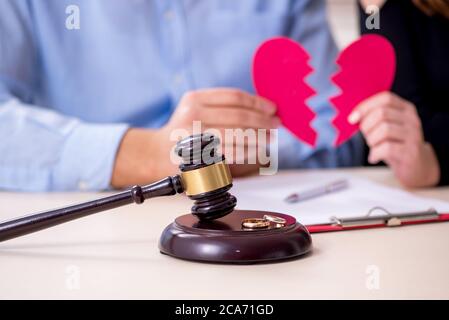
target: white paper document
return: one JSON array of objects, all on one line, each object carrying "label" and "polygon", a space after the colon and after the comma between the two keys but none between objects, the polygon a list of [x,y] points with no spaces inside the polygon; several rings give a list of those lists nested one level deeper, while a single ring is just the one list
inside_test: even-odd
[{"label": "white paper document", "polygon": [[[370,209],[380,206],[393,213],[402,213],[424,211],[433,208],[440,212],[449,212],[449,203],[439,200],[417,196],[400,189],[388,187],[363,179],[346,174],[340,174],[321,172],[310,172],[299,175],[265,176],[250,178],[234,179],[234,186],[231,191],[237,198],[237,209],[259,210],[283,213],[293,216],[301,223],[305,225],[324,224],[330,222],[330,218],[334,216],[340,218],[359,217],[367,214]],[[350,186],[343,190],[323,195],[315,198],[291,204],[284,201],[286,197],[295,192],[299,193],[322,186],[340,179],[346,179]],[[382,212],[373,213],[373,215],[382,214]]]}]

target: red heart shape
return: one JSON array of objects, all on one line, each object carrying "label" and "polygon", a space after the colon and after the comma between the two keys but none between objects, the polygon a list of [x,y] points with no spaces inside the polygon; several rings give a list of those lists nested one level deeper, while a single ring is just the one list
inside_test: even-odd
[{"label": "red heart shape", "polygon": [[281,37],[271,39],[263,43],[258,49],[254,57],[253,66],[253,80],[256,90],[259,95],[268,99],[275,103],[277,107],[277,113],[282,122],[285,127],[300,139],[312,146],[316,144],[317,134],[310,124],[315,117],[315,113],[306,105],[306,100],[316,93],[304,80],[313,70],[308,63],[310,57],[307,52],[303,47],[291,39]]},{"label": "red heart shape", "polygon": [[341,93],[330,99],[336,110],[336,115],[332,122],[337,132],[337,136],[335,142],[336,147],[352,137],[360,129],[357,124],[353,125],[348,122],[348,117],[355,107],[364,100],[380,92],[390,90],[395,76],[396,64],[396,58],[394,49],[391,43],[383,37],[378,35],[365,35],[353,43],[340,53],[336,61],[341,69],[332,77],[332,81],[341,89]]},{"label": "red heart shape", "polygon": [[[253,63],[253,79],[257,94],[274,102],[278,109],[277,113],[285,127],[300,139],[314,147],[317,139],[317,133],[310,125],[316,114],[307,106],[307,100],[316,93],[306,82],[304,78],[314,71],[309,64],[310,56],[301,45],[290,39],[281,37],[268,40],[261,45],[256,52]],[[351,125],[346,118],[359,103],[377,93],[390,89],[394,79],[396,64],[394,48],[388,40],[378,35],[365,35],[342,51],[336,61],[341,68],[331,79],[341,89],[341,93],[329,100],[337,112],[332,122],[337,132],[335,143],[336,147],[351,138],[359,129],[358,125]]]}]

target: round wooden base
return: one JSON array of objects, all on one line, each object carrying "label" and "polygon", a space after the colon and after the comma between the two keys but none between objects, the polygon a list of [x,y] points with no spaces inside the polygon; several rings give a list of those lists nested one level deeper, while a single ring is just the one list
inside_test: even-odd
[{"label": "round wooden base", "polygon": [[[234,210],[231,214],[219,219],[211,221],[200,221],[190,213],[179,217],[163,231],[159,243],[160,252],[181,259],[206,262],[242,264],[246,264],[277,261],[297,257],[309,252],[312,244],[310,235],[306,228],[297,222],[295,218],[284,214],[260,211]],[[283,227],[279,228],[273,225],[263,229],[251,230],[243,229],[241,225],[243,218],[261,218],[266,214],[276,216],[286,219],[287,223]]]}]

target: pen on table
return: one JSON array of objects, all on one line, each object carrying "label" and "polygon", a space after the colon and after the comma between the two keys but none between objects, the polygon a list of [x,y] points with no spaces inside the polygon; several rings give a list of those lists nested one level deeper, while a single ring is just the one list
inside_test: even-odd
[{"label": "pen on table", "polygon": [[348,181],[344,179],[338,180],[325,185],[298,193],[292,193],[283,200],[289,203],[294,203],[314,198],[328,194],[346,189],[349,185]]}]

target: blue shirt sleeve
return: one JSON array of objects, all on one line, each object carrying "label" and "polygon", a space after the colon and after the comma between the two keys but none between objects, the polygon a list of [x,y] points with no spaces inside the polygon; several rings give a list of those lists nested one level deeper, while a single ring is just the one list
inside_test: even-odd
[{"label": "blue shirt sleeve", "polygon": [[87,123],[75,118],[67,117],[39,106],[33,104],[33,91],[37,74],[37,59],[33,36],[30,32],[32,19],[25,1],[0,1],[0,189],[27,191],[74,190],[99,190],[109,188],[116,152],[122,138],[128,127],[124,124],[106,125]]},{"label": "blue shirt sleeve", "polygon": [[116,152],[127,126],[122,124],[106,125],[85,123],[73,118],[62,116],[52,111],[26,105],[17,100],[10,100],[0,105],[0,188],[11,190],[31,191],[74,190],[101,190],[109,187]]}]

